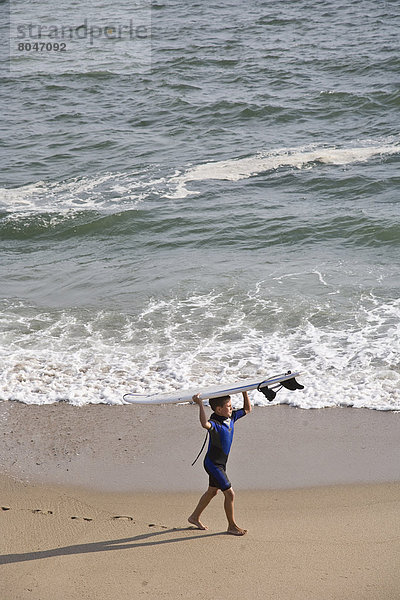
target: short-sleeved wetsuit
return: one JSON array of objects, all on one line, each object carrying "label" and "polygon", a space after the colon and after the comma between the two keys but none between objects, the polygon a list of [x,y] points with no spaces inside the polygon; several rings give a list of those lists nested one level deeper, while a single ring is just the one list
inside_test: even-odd
[{"label": "short-sleeved wetsuit", "polygon": [[235,421],[246,415],[246,412],[243,408],[232,412],[231,418],[226,418],[213,413],[209,420],[211,427],[209,430],[210,437],[208,449],[204,461],[204,467],[209,476],[209,485],[220,489],[224,491],[230,488],[231,484],[226,474],[226,465],[233,438]]}]

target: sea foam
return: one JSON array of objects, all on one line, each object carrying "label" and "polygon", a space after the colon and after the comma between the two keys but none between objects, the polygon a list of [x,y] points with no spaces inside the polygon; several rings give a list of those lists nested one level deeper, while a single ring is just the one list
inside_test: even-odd
[{"label": "sea foam", "polygon": [[140,179],[146,176],[146,172],[138,174],[134,172],[130,174],[116,172],[98,174],[91,176],[76,177],[62,181],[41,181],[14,188],[0,188],[0,210],[6,211],[16,216],[23,214],[40,213],[62,213],[74,211],[86,211],[91,210],[111,212],[122,209],[128,210],[134,208],[142,199],[141,192],[143,185],[150,186],[149,182],[144,184]]},{"label": "sea foam", "polygon": [[[400,410],[400,376],[398,365],[400,350],[400,301],[380,299],[369,294],[360,296],[347,323],[318,316],[318,307],[296,300],[296,327],[288,327],[287,316],[290,306],[281,299],[264,297],[261,283],[242,295],[236,290],[214,291],[160,300],[155,298],[148,301],[137,314],[125,315],[111,311],[92,311],[73,309],[45,311],[19,303],[8,302],[1,312],[3,330],[1,346],[2,372],[0,378],[1,399],[37,404],[65,401],[75,405],[94,403],[121,404],[124,392],[159,393],[185,388],[201,387],[259,376],[263,378],[291,369],[306,372],[302,379],[305,390],[293,392],[282,390],[273,403],[284,403],[305,409],[340,406],[363,407],[380,410]],[[263,406],[270,404],[259,392],[252,392],[252,401]],[[233,397],[234,405],[240,404],[241,398]],[[321,315],[329,307],[319,306]]]},{"label": "sea foam", "polygon": [[175,197],[183,197],[193,193],[186,188],[187,182],[211,180],[213,179],[220,180],[236,181],[258,175],[265,172],[285,167],[301,169],[306,167],[311,168],[313,164],[344,165],[359,162],[364,162],[378,156],[386,156],[400,153],[400,146],[396,144],[383,144],[381,145],[370,145],[362,147],[339,148],[333,147],[313,147],[285,148],[259,153],[255,155],[243,158],[235,158],[223,161],[209,162],[190,168],[178,176],[171,178],[171,182],[175,182],[176,186]]}]

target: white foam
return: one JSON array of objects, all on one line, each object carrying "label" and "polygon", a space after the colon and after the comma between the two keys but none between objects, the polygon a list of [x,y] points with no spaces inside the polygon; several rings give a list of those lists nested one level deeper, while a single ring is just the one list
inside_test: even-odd
[{"label": "white foam", "polygon": [[55,182],[47,182],[41,181],[31,184],[14,188],[0,188],[0,209],[7,211],[17,216],[35,213],[67,213],[90,210],[114,212],[116,210],[129,210],[136,207],[143,198],[143,188],[150,188],[155,182],[141,181],[141,175],[118,173],[106,173],[83,177],[76,177],[65,181]]},{"label": "white foam", "polygon": [[244,179],[283,167],[299,168],[310,167],[315,163],[320,164],[345,165],[357,162],[365,162],[376,156],[382,156],[400,153],[400,145],[393,144],[372,145],[346,148],[326,147],[315,147],[284,148],[260,153],[244,158],[235,158],[227,160],[201,164],[187,170],[182,174],[171,178],[171,182],[175,182],[176,186],[174,197],[184,197],[195,192],[187,191],[186,184],[191,181],[202,181],[214,179],[219,180],[236,181]]},{"label": "white foam", "polygon": [[131,173],[113,172],[73,178],[58,182],[47,182],[41,181],[16,188],[0,188],[0,210],[5,210],[17,216],[34,213],[69,213],[79,211],[91,210],[111,212],[129,210],[136,207],[151,194],[169,198],[180,198],[199,193],[187,189],[187,184],[192,181],[220,180],[233,181],[244,179],[284,167],[299,169],[306,168],[310,169],[322,164],[345,165],[357,162],[364,162],[378,156],[386,156],[400,153],[400,145],[392,139],[378,143],[371,141],[365,142],[364,146],[341,148],[313,145],[294,148],[284,148],[261,152],[245,158],[233,158],[228,160],[204,163],[182,171],[176,170],[172,176],[159,176],[156,166]]},{"label": "white foam", "polygon": [[[231,290],[161,300],[153,299],[135,316],[103,311],[96,313],[77,309],[43,312],[23,304],[7,305],[2,312],[0,397],[32,404],[66,401],[76,405],[103,402],[113,404],[121,403],[124,392],[161,392],[275,374],[287,369],[308,371],[302,382],[306,386],[304,391],[280,391],[274,403],[282,402],[303,408],[318,408],[341,405],[386,410],[400,410],[400,372],[398,358],[400,354],[400,300],[382,300],[371,295],[360,296],[347,323],[328,319],[317,323],[315,319],[318,307],[305,304],[297,315],[299,300],[291,307],[282,299],[263,296],[261,283],[244,295]],[[252,400],[260,405],[270,405],[259,392],[252,392]],[[292,327],[286,325],[289,309],[299,325]],[[234,397],[234,404],[241,403],[240,398]]]}]

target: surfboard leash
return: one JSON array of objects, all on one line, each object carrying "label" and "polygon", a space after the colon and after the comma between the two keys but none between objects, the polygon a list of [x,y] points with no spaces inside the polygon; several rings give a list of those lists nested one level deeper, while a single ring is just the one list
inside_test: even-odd
[{"label": "surfboard leash", "polygon": [[191,466],[195,466],[194,465],[197,461],[202,453],[206,444],[209,433],[209,431],[207,431],[202,447],[194,461],[192,462]]}]

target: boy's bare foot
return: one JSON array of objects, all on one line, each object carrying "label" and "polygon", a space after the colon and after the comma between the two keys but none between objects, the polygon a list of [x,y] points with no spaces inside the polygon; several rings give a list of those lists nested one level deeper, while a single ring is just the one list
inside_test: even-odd
[{"label": "boy's bare foot", "polygon": [[237,536],[242,536],[246,534],[248,530],[244,529],[243,529],[237,526],[233,527],[229,527],[226,533]]},{"label": "boy's bare foot", "polygon": [[188,519],[188,522],[193,525],[197,528],[201,530],[208,530],[208,527],[201,523],[201,521],[197,519],[192,516],[191,515]]}]

